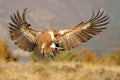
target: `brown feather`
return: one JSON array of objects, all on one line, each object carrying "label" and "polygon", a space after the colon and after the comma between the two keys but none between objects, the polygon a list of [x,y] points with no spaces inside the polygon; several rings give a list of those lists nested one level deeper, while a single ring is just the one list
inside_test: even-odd
[{"label": "brown feather", "polygon": [[[102,12],[99,12],[99,15],[96,17],[96,19],[94,19],[94,21],[98,20],[99,18],[102,17],[103,14],[104,12],[104,10]],[[100,11],[100,10],[99,10]]]},{"label": "brown feather", "polygon": [[10,26],[15,28],[17,29],[19,28],[15,25],[11,23],[9,23]]},{"label": "brown feather", "polygon": [[27,23],[25,17],[25,13],[27,9],[28,8],[25,8],[23,14],[22,13],[23,22],[26,23]]},{"label": "brown feather", "polygon": [[74,41],[72,37],[69,41],[71,42],[71,48],[74,48],[75,44],[74,45]]},{"label": "brown feather", "polygon": [[93,19],[95,14],[94,10],[91,11],[93,12],[92,17],[88,20],[91,21]]},{"label": "brown feather", "polygon": [[102,17],[97,20],[98,21],[105,20],[103,19],[109,18],[108,15],[106,15]]},{"label": "brown feather", "polygon": [[76,36],[73,38],[75,46],[74,47],[78,46],[79,44],[80,46],[80,41],[79,40]]},{"label": "brown feather", "polygon": [[84,31],[81,31],[81,34],[87,39],[85,40],[89,40],[91,38],[89,36],[84,33]]},{"label": "brown feather", "polygon": [[106,21],[111,17],[107,17],[101,20],[96,21],[95,23],[98,24]]},{"label": "brown feather", "polygon": [[72,40],[72,38],[71,38],[67,41],[69,41],[70,49],[74,47]]},{"label": "brown feather", "polygon": [[89,34],[95,35],[99,33],[95,31],[92,31],[91,29],[90,29],[83,30]]},{"label": "brown feather", "polygon": [[109,24],[109,22],[107,22],[102,24],[96,25],[92,26],[94,27],[96,27],[103,26]]},{"label": "brown feather", "polygon": [[17,31],[9,31],[10,35],[13,36],[18,36],[22,34],[23,33],[19,30],[15,30]]},{"label": "brown feather", "polygon": [[23,24],[22,19],[20,15],[18,10],[17,9],[17,13],[18,19],[20,24]]},{"label": "brown feather", "polygon": [[91,27],[89,28],[93,31],[99,32],[102,32],[103,28],[98,28]]},{"label": "brown feather", "polygon": [[18,36],[17,38],[13,37],[12,40],[16,43],[14,44],[19,44],[17,45],[21,44],[22,40],[26,37],[22,35]]},{"label": "brown feather", "polygon": [[92,38],[92,36],[85,32],[85,30],[81,31],[83,33],[87,36],[85,37],[88,37],[88,39]]},{"label": "brown feather", "polygon": [[97,19],[100,13],[100,9],[98,9],[98,13],[96,15],[92,20],[92,21]]},{"label": "brown feather", "polygon": [[[15,15],[15,12],[11,17],[11,19],[13,23],[9,23],[10,27],[9,26],[10,31],[9,29],[9,33],[11,37],[11,38],[15,43],[17,45],[22,49],[26,51],[32,51],[36,44],[33,39],[33,37],[37,36],[35,34],[38,32],[29,28],[29,24],[26,23],[25,17],[25,13],[26,9],[24,9],[24,11],[22,15],[22,18],[18,10]],[[23,27],[24,24],[24,29]],[[32,42],[30,41],[33,40]],[[22,30],[23,28],[23,32]]]},{"label": "brown feather", "polygon": [[70,50],[71,49],[73,45],[72,46],[71,38],[70,40],[66,40],[68,46],[68,50]]},{"label": "brown feather", "polygon": [[76,34],[77,38],[78,36],[81,42],[86,42],[87,41],[87,37],[86,39],[83,34],[80,33]]},{"label": "brown feather", "polygon": [[12,15],[11,18],[12,22],[18,26],[19,27],[21,26],[19,24],[13,17]]},{"label": "brown feather", "polygon": [[17,30],[13,27],[9,27],[10,31],[15,31]]},{"label": "brown feather", "polygon": [[61,42],[63,48],[66,50],[68,50],[69,49],[67,45],[67,41],[65,39],[63,42],[62,40],[62,44]]},{"label": "brown feather", "polygon": [[21,25],[21,24],[18,18],[15,14],[13,14],[14,18],[19,26]]}]

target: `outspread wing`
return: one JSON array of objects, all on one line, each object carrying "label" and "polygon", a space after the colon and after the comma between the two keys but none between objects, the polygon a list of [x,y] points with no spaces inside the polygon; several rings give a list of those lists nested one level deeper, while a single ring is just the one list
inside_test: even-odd
[{"label": "outspread wing", "polygon": [[106,29],[106,27],[101,27],[108,24],[109,22],[106,21],[109,19],[108,15],[103,15],[104,13],[104,9],[102,12],[99,8],[97,13],[96,15],[93,10],[93,13],[93,14],[91,18],[86,22],[85,23],[83,22],[79,24],[74,26],[67,30],[63,30],[59,31],[59,35],[61,35],[60,37],[58,36],[60,46],[66,50],[69,50],[78,46],[83,42],[85,42],[89,40],[89,39],[93,37],[93,35],[100,34],[98,33],[102,32],[103,29]]},{"label": "outspread wing", "polygon": [[9,33],[11,37],[11,38],[15,43],[17,45],[22,49],[26,51],[32,51],[35,47],[36,46],[35,39],[37,31],[34,30],[29,27],[31,25],[29,24],[28,24],[25,18],[25,14],[26,8],[25,8],[23,13],[22,14],[21,16],[18,10],[17,13],[12,15],[11,14],[11,19],[13,23],[9,23],[10,27],[9,26],[10,31],[9,29]]}]

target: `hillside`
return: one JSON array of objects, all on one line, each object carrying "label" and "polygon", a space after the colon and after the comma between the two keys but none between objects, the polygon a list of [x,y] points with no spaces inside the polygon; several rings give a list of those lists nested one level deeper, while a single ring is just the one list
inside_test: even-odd
[{"label": "hillside", "polygon": [[120,80],[120,67],[118,66],[109,66],[105,65],[91,64],[76,62],[57,62],[53,61],[49,62],[37,62],[39,63],[31,62],[26,63],[14,62],[8,62],[0,61],[0,80]]}]

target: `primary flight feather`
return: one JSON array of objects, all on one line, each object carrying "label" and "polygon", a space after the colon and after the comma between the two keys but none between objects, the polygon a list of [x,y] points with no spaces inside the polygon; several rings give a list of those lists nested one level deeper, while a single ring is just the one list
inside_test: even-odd
[{"label": "primary flight feather", "polygon": [[12,23],[9,23],[10,27],[8,28],[10,29],[9,31],[11,38],[15,43],[19,47],[25,51],[29,51],[30,52],[34,51],[36,55],[42,55],[44,57],[52,57],[61,50],[66,51],[64,50],[69,50],[78,46],[82,43],[87,41],[93,37],[95,35],[99,34],[104,29],[106,29],[106,27],[102,27],[110,23],[107,20],[109,19],[108,15],[104,15],[104,10],[101,11],[99,8],[98,11],[95,15],[95,13],[93,10],[93,14],[89,21],[83,22],[82,22],[70,28],[65,30],[61,30],[47,29],[42,31],[38,31],[31,28],[31,26],[26,20],[25,16],[26,8],[25,8],[21,16],[18,10],[16,13],[16,14],[11,15],[11,17]]}]

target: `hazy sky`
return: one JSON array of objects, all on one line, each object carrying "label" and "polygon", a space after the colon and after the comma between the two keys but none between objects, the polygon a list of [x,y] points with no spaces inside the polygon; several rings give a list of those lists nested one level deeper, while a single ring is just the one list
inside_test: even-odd
[{"label": "hazy sky", "polygon": [[8,23],[11,22],[10,19],[10,15],[18,10],[20,10],[21,13],[25,7],[26,8],[28,9],[26,15],[28,22],[33,26],[31,27],[38,30],[42,30],[47,28],[62,29],[66,29],[74,25],[87,20],[91,17],[93,9],[97,11],[97,9],[104,9],[106,14],[108,14],[110,17],[110,24],[106,26],[109,28],[105,30],[100,34],[96,36],[90,40],[86,43],[82,44],[78,49],[80,50],[82,47],[86,47],[90,49],[90,50],[98,53],[99,52],[112,52],[115,48],[120,47],[120,0],[0,0],[0,39],[7,39],[9,45],[13,52],[19,52],[20,49],[16,46],[14,44],[10,39],[10,37],[8,33],[9,31],[8,27],[9,27]]}]

